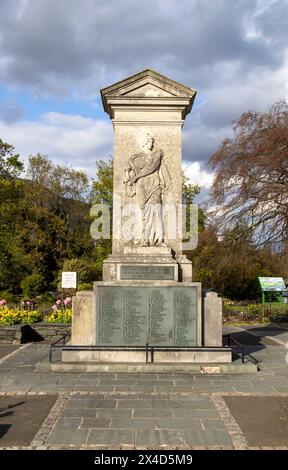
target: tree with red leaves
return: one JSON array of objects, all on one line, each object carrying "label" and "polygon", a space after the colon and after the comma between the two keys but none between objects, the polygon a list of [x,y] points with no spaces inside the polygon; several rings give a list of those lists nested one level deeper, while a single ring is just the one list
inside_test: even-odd
[{"label": "tree with red leaves", "polygon": [[232,139],[225,139],[217,150],[212,156],[209,163],[215,172],[215,177],[212,189],[212,196],[217,207],[215,211],[219,229],[232,228],[241,223],[244,230],[248,228],[253,230],[254,241],[259,244],[271,243],[282,246],[287,244],[288,234],[288,105],[284,100],[274,104],[267,113],[253,112],[245,112],[233,124],[234,135]]}]

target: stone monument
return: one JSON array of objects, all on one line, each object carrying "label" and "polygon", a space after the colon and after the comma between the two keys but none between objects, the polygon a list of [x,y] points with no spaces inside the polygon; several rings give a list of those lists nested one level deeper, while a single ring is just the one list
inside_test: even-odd
[{"label": "stone monument", "polygon": [[191,111],[196,91],[148,69],[101,90],[103,105],[112,120],[114,131],[113,182],[113,235],[112,254],[103,262],[103,281],[94,283],[93,291],[78,292],[73,301],[72,337],[69,345],[63,349],[62,360],[67,362],[147,362],[147,347],[153,346],[153,362],[173,362],[224,363],[231,362],[231,349],[222,347],[222,300],[213,292],[202,298],[201,283],[192,282],[192,263],[182,254],[182,154],[181,131],[186,115]]}]

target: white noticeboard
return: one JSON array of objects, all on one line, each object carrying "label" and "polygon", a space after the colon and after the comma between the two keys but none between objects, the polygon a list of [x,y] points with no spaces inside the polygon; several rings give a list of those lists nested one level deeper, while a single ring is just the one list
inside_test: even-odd
[{"label": "white noticeboard", "polygon": [[77,285],[77,273],[75,272],[62,272],[62,288],[72,288],[76,289]]}]

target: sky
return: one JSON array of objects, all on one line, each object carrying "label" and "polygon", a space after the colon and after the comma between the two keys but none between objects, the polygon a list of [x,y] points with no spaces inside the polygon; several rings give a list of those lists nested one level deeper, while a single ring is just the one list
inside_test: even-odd
[{"label": "sky", "polygon": [[113,132],[110,118],[103,110],[99,90],[150,67],[158,72],[197,90],[197,94],[191,114],[187,116],[183,130],[183,163],[191,182],[202,186],[202,199],[207,195],[214,177],[207,162],[224,138],[232,135],[232,122],[246,110],[267,111],[273,102],[282,99],[288,100],[288,0],[0,0],[0,138],[13,145],[26,163],[29,155],[39,152],[48,156],[53,161],[85,169],[91,178],[95,176],[97,159],[107,159],[113,152]]}]

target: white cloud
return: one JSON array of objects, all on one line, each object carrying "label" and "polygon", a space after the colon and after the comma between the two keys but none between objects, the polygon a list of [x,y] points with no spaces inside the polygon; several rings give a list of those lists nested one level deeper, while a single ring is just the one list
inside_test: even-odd
[{"label": "white cloud", "polygon": [[185,174],[189,179],[192,184],[196,184],[200,186],[202,188],[209,189],[211,186],[213,182],[213,173],[210,173],[205,170],[201,169],[201,166],[199,162],[194,162],[188,165],[184,165],[184,172]]},{"label": "white cloud", "polygon": [[[287,0],[183,0],[179,3],[175,0],[111,0],[107,3],[100,0],[1,0],[0,28],[0,80],[11,90],[20,89],[22,93],[36,97],[66,96],[68,100],[85,100],[102,109],[99,97],[99,88],[113,83],[145,68],[150,67],[199,91],[191,116],[187,117],[183,134],[183,159],[188,162],[195,161],[190,170],[201,186],[207,189],[211,183],[211,174],[203,169],[198,162],[206,162],[224,138],[231,136],[231,121],[249,109],[264,111],[276,100],[288,97]],[[87,169],[93,176],[96,159],[105,158],[112,152],[113,142],[111,123],[104,119],[98,120],[58,113],[48,113],[42,116],[39,122],[23,121],[11,122],[21,117],[21,110],[11,104],[5,109],[0,122],[0,136],[15,146],[23,157],[39,151],[48,155],[51,159]]]},{"label": "white cloud", "polygon": [[191,86],[211,88],[215,80],[213,69],[215,64],[240,62],[242,67],[238,74],[238,80],[246,76],[248,71],[258,65],[278,67],[282,60],[283,47],[287,45],[287,0],[194,0],[183,0],[179,3],[175,0],[143,0],[139,2],[132,0],[111,0],[107,3],[100,0],[12,0],[1,0],[0,35],[1,57],[6,59],[0,66],[0,76],[9,84],[17,84],[30,88],[37,94],[73,94],[80,96],[88,95],[101,85],[105,86],[132,73],[147,67],[152,67],[188,85],[192,77]]},{"label": "white cloud", "polygon": [[106,159],[112,151],[113,142],[112,127],[110,122],[102,120],[95,120],[75,115],[66,115],[59,113],[45,113],[39,122],[29,121],[20,121],[10,124],[0,120],[0,134],[2,139],[15,147],[16,150],[25,162],[29,154],[41,153],[46,155],[55,162],[67,164],[79,169],[85,169],[91,177],[95,176],[95,161],[101,159]]}]

